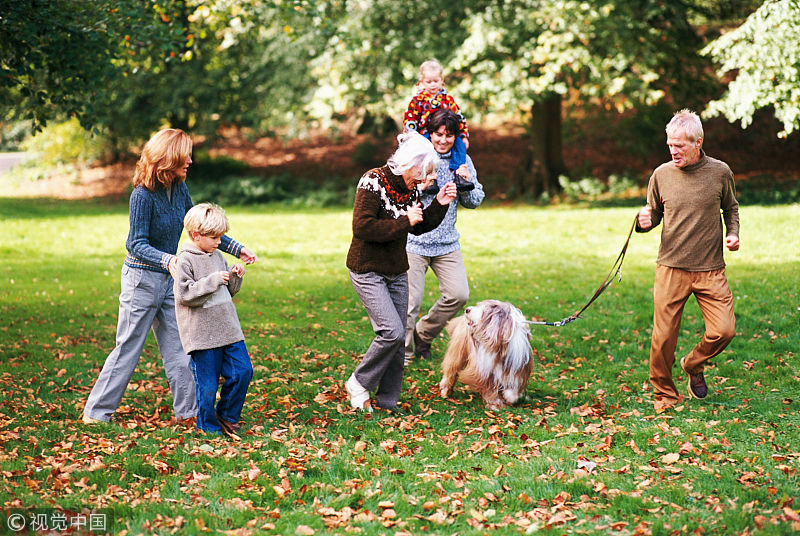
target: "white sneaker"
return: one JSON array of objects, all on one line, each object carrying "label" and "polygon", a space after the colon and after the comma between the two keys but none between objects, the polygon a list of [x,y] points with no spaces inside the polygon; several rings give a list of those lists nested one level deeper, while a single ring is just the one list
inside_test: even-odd
[{"label": "white sneaker", "polygon": [[106,422],[98,419],[95,419],[83,413],[82,418],[82,422],[85,424],[104,423]]},{"label": "white sneaker", "polygon": [[371,412],[373,411],[370,401],[370,397],[369,393],[357,380],[354,373],[353,373],[345,384],[346,389],[350,397],[350,402],[353,407],[364,411]]}]

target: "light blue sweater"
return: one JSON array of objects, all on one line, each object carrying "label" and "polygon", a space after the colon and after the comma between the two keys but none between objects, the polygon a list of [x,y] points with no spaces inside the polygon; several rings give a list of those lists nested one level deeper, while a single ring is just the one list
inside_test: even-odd
[{"label": "light blue sweater", "polygon": [[[428,257],[434,257],[444,255],[460,248],[459,239],[460,235],[455,226],[457,218],[457,209],[459,204],[465,208],[472,209],[477,208],[482,202],[485,196],[482,185],[478,182],[477,173],[471,158],[467,156],[466,161],[470,174],[470,181],[475,184],[475,188],[468,192],[459,192],[455,200],[450,203],[448,210],[442,223],[432,231],[419,235],[408,235],[406,252]],[[440,188],[455,178],[454,171],[449,169],[450,153],[440,155],[443,163],[438,169],[436,185]],[[424,208],[428,206],[435,198],[435,194],[424,193],[420,198]]]}]

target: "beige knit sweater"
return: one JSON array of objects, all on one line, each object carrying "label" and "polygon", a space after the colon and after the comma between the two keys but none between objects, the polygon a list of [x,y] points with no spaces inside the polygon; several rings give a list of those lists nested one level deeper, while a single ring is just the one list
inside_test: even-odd
[{"label": "beige knit sweater", "polygon": [[174,282],[175,306],[178,326],[181,342],[186,353],[220,347],[245,340],[232,297],[241,289],[242,278],[231,272],[227,285],[222,279],[218,271],[229,271],[228,265],[222,254],[217,250],[212,253],[204,252],[192,244],[186,244],[178,255],[178,275]]},{"label": "beige knit sweater", "polygon": [[700,158],[696,163],[679,168],[670,162],[661,165],[653,173],[648,184],[647,203],[652,209],[652,228],[644,230],[637,227],[637,232],[646,232],[655,227],[663,220],[660,246],[657,264],[689,271],[709,271],[725,267],[723,252],[723,219],[727,235],[739,235],[739,215],[732,172],[725,162],[709,157],[702,150]]}]

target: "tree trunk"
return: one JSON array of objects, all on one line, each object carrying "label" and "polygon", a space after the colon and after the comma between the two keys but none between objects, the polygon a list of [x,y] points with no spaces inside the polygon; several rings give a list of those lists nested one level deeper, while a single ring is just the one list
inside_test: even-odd
[{"label": "tree trunk", "polygon": [[536,199],[544,193],[551,195],[558,193],[562,189],[558,179],[560,175],[567,175],[567,169],[563,161],[561,131],[562,124],[561,109],[561,96],[557,94],[551,94],[542,100],[535,103],[532,108],[528,131],[529,143],[528,149],[515,173],[515,182],[519,192],[530,194]]}]

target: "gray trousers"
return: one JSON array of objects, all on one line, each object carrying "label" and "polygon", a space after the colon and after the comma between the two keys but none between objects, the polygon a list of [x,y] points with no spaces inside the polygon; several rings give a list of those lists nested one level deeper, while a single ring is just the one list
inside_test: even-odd
[{"label": "gray trousers", "polygon": [[355,290],[366,310],[376,336],[372,341],[361,362],[356,368],[355,375],[359,383],[369,391],[376,391],[374,399],[378,406],[384,408],[393,408],[398,404],[404,373],[404,345],[405,325],[408,303],[408,278],[406,273],[394,276],[390,276],[372,272],[360,274],[350,271],[350,279]]},{"label": "gray trousers", "polygon": [[[405,341],[405,357],[411,357],[414,348],[413,331],[415,324],[420,337],[425,341],[430,342],[440,334],[448,322],[462,309],[469,299],[469,286],[460,248],[445,255],[430,257],[408,253],[409,271],[409,302]],[[417,322],[424,296],[426,273],[429,266],[438,279],[440,296],[427,313]]]},{"label": "gray trousers", "polygon": [[138,362],[149,332],[152,327],[162,358],[165,371],[173,397],[173,406],[176,417],[183,419],[196,416],[197,411],[195,387],[188,356],[183,350],[178,331],[174,305],[173,280],[170,275],[123,265],[122,269],[119,314],[115,348],[108,356],[97,380],[89,396],[83,413],[93,419],[108,421],[117,409]]}]

